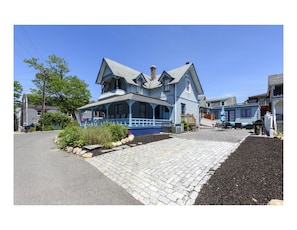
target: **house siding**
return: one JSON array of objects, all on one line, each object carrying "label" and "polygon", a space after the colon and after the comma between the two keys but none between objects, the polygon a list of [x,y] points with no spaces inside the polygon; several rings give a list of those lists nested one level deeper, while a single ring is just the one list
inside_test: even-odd
[{"label": "house siding", "polygon": [[[180,123],[181,119],[180,115],[182,114],[182,105],[180,104],[185,104],[185,114],[193,114],[197,122],[199,117],[198,100],[198,93],[194,85],[193,79],[189,72],[182,77],[182,78],[179,83],[179,84],[176,85],[177,89],[177,98],[176,105],[177,112],[176,123]],[[190,89],[191,90],[187,91],[187,84],[188,80],[190,84]]]},{"label": "house siding", "polygon": [[[260,119],[261,114],[260,112],[260,108],[258,104],[254,104],[256,105],[237,105],[224,107],[225,113],[226,114],[230,111],[234,111],[235,113],[235,120],[230,120],[230,122],[233,122],[245,124],[251,124],[255,121]],[[220,123],[220,117],[221,107],[217,108],[211,109],[211,113],[214,114],[215,114],[215,121]],[[226,118],[227,120],[227,115]]]}]

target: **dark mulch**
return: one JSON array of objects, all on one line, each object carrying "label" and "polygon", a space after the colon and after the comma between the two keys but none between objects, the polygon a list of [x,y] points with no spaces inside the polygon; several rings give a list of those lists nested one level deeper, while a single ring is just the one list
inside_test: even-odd
[{"label": "dark mulch", "polygon": [[283,200],[283,141],[276,138],[272,138],[254,137],[250,136],[240,145],[236,151],[232,153],[229,157],[215,172],[206,184],[202,188],[195,202],[196,205],[236,205],[240,204],[247,205],[253,205],[258,204],[262,205],[266,204],[272,199],[278,199]]},{"label": "dark mulch", "polygon": [[[135,145],[145,144],[153,142],[162,140],[171,138],[172,137],[168,134],[147,134],[149,135],[145,135],[135,136],[133,141],[127,143],[127,145]],[[100,150],[102,149],[97,149],[92,151],[93,155],[93,157],[103,154],[104,153]]]},{"label": "dark mulch", "polygon": [[129,144],[140,144],[138,143],[146,144],[152,142],[158,141],[171,138],[172,137],[168,134],[147,134],[149,135],[145,135],[135,136],[133,141],[128,143]]}]

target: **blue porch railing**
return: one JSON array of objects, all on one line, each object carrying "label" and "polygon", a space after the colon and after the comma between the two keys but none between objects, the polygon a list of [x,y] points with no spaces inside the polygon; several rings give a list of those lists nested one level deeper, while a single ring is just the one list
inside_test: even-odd
[{"label": "blue porch railing", "polygon": [[165,125],[169,125],[171,122],[171,120],[165,119],[157,119],[137,118],[132,118],[131,120],[131,124],[130,126],[129,119],[130,118],[116,118],[114,119],[100,119],[86,120],[83,122],[81,122],[81,126],[94,126],[101,125],[105,123],[109,123],[125,125],[131,128],[134,127],[161,127]]}]

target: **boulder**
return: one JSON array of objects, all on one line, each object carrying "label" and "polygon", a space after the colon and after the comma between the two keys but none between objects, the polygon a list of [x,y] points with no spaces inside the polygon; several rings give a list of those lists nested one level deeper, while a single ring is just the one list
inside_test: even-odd
[{"label": "boulder", "polygon": [[130,142],[134,140],[134,135],[132,134],[131,133],[128,137],[128,139]]},{"label": "boulder", "polygon": [[82,155],[88,152],[87,150],[82,150],[77,153],[78,155]]},{"label": "boulder", "polygon": [[86,158],[90,158],[94,155],[93,154],[92,152],[89,152],[82,154],[82,157]]},{"label": "boulder", "polygon": [[81,150],[81,148],[77,147],[76,146],[73,150],[74,155],[75,154],[78,154]]},{"label": "boulder", "polygon": [[66,149],[67,153],[69,153],[73,152],[73,147],[69,146],[67,146]]},{"label": "boulder", "polygon": [[268,205],[283,205],[283,200],[273,199],[271,199],[268,203]]},{"label": "boulder", "polygon": [[126,144],[127,142],[126,138],[123,138],[121,141],[122,144]]},{"label": "boulder", "polygon": [[120,142],[119,140],[117,143],[116,141],[116,146],[121,146],[122,144],[121,140]]}]

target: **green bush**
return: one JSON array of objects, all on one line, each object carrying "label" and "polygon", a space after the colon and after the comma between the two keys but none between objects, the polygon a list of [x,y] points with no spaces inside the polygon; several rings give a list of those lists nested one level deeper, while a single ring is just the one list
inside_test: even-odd
[{"label": "green bush", "polygon": [[110,127],[99,126],[95,126],[93,127],[89,127],[83,130],[83,134],[85,142],[88,145],[99,144],[103,145],[104,148],[108,148],[111,147],[111,143],[113,140],[112,134],[109,128]]},{"label": "green bush", "polygon": [[64,149],[68,146],[76,147],[80,147],[84,145],[83,131],[81,127],[77,126],[69,126],[64,129],[64,130],[60,132],[58,136],[59,138],[58,146],[62,149]]},{"label": "green bush", "polygon": [[77,147],[81,147],[85,145],[89,145],[100,144],[105,148],[110,148],[112,142],[119,141],[127,136],[128,132],[128,127],[117,124],[111,124],[109,123],[102,126],[98,126],[83,128],[79,126],[69,126],[59,133],[59,140],[58,145],[61,149],[65,149],[68,146]]},{"label": "green bush", "polygon": [[182,120],[181,123],[184,124],[184,131],[189,131],[189,125],[186,121]]},{"label": "green bush", "polygon": [[[44,128],[47,127],[47,130],[53,130],[55,126],[55,128],[63,129],[69,125],[71,124],[71,120],[73,120],[73,119],[66,115],[62,113],[56,112],[48,112],[44,114]],[[49,129],[50,125],[52,128],[53,129]]]},{"label": "green bush", "polygon": [[128,132],[128,127],[126,126],[120,125],[122,124],[116,124],[106,123],[102,126],[105,128],[105,127],[109,129],[111,131],[112,137],[112,141],[117,142],[115,141],[119,141],[127,136]]}]

